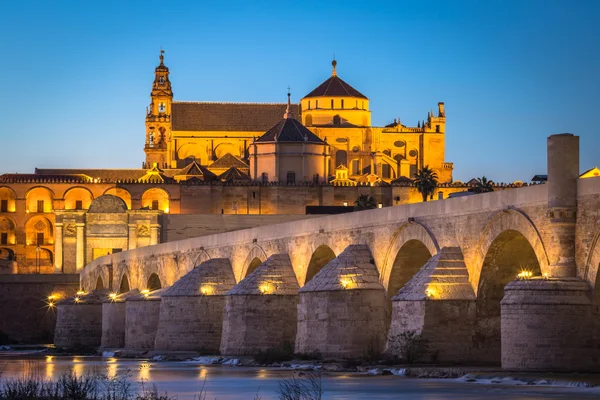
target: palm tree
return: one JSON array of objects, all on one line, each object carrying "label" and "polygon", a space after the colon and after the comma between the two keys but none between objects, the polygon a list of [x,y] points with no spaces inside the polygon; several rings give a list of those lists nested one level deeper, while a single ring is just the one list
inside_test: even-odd
[{"label": "palm tree", "polygon": [[494,191],[493,182],[494,181],[489,180],[484,176],[476,179],[476,184],[475,191],[478,193],[483,193],[490,192]]},{"label": "palm tree", "polygon": [[373,209],[377,208],[377,204],[375,199],[371,196],[366,194],[361,194],[363,195],[359,195],[358,199],[355,201],[355,205],[354,210],[357,211],[372,209]]},{"label": "palm tree", "polygon": [[438,177],[436,173],[427,166],[425,166],[420,170],[415,175],[414,185],[422,196],[424,203],[433,194],[438,182]]}]

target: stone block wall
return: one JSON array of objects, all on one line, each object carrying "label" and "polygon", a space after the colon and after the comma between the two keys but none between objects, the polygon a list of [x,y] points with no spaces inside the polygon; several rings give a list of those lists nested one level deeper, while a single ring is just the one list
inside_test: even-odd
[{"label": "stone block wall", "polygon": [[296,353],[310,353],[319,352],[323,357],[346,358],[360,358],[380,352],[384,349],[387,329],[386,299],[384,290],[355,290],[340,291],[301,292],[298,308],[298,329],[295,349]]},{"label": "stone block wall", "polygon": [[35,343],[52,343],[54,336],[57,317],[56,308],[48,308],[48,296],[57,294],[57,299],[64,298],[75,294],[79,286],[79,275],[34,275],[0,275],[0,339],[10,343],[30,344]]},{"label": "stone block wall", "polygon": [[[474,326],[476,309],[475,300],[423,300],[419,301],[392,301],[393,310],[386,351],[390,354],[402,359],[406,357],[406,346],[415,344],[406,342],[410,340],[421,340],[423,353],[418,357],[417,361],[425,362],[454,363],[477,362],[472,355]],[[411,334],[417,335],[411,338]]]},{"label": "stone block wall", "polygon": [[160,303],[160,320],[158,325],[155,343],[155,350],[180,351],[197,351],[203,353],[217,354],[220,348],[225,302],[225,296],[189,296],[163,297]]},{"label": "stone block wall", "polygon": [[286,344],[293,346],[296,336],[297,311],[298,295],[231,295],[227,297],[223,322],[223,331],[220,349],[222,355],[251,355],[272,348],[280,347]]},{"label": "stone block wall", "polygon": [[101,348],[123,348],[125,344],[125,322],[126,306],[124,302],[111,302],[102,304],[102,325]]},{"label": "stone block wall", "polygon": [[125,348],[128,350],[150,350],[154,348],[159,319],[160,307],[161,302],[159,298],[146,298],[148,299],[143,298],[129,299],[126,302],[125,327]]},{"label": "stone block wall", "polygon": [[102,304],[66,304],[57,306],[57,322],[54,343],[56,347],[68,349],[86,347],[97,347],[101,345],[102,329]]}]

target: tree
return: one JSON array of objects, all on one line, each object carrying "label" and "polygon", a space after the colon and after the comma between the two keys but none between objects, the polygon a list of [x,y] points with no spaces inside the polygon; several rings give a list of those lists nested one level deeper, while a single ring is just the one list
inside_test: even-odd
[{"label": "tree", "polygon": [[372,209],[373,209],[377,208],[377,204],[375,199],[371,196],[366,194],[361,194],[363,195],[359,195],[358,199],[355,201],[355,205],[354,210],[357,211]]},{"label": "tree", "polygon": [[415,175],[414,185],[422,196],[424,203],[433,194],[438,182],[438,177],[436,173],[427,166],[425,166],[420,170]]},{"label": "tree", "polygon": [[494,191],[493,182],[494,181],[489,180],[484,176],[476,179],[475,193],[483,193],[490,192]]}]

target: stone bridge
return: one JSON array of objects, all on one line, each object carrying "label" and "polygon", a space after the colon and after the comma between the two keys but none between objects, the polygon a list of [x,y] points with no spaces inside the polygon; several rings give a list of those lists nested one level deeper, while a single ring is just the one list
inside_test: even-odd
[{"label": "stone bridge", "polygon": [[[244,352],[243,342],[247,340],[246,350],[261,347],[252,336],[233,337],[231,324],[246,324],[244,330],[260,330],[287,316],[297,329],[273,341],[288,339],[295,344],[297,352],[316,352],[335,357],[362,356],[368,347],[402,356],[416,333],[428,344],[421,357],[433,362],[500,362],[507,369],[593,369],[598,345],[593,291],[600,262],[600,178],[579,179],[579,137],[565,134],[548,137],[548,184],[443,200],[405,205],[259,227],[139,248],[98,258],[83,269],[80,286],[88,293],[105,289],[122,294],[130,290],[168,288],[163,296],[174,296],[175,283],[218,260],[228,264],[236,284],[225,297],[243,296],[244,302],[228,301],[218,317],[224,320],[221,353]],[[258,298],[294,296],[289,306],[252,303],[255,294]],[[265,309],[252,322],[233,314],[243,305]],[[362,290],[364,297],[345,296]],[[59,307],[59,325],[66,308]],[[157,344],[162,322],[157,320]],[[259,292],[247,291],[255,283]],[[167,313],[160,307],[160,320]]]}]

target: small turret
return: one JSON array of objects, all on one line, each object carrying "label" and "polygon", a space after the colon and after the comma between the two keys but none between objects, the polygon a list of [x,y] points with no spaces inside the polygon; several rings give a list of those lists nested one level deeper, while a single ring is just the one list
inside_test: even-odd
[{"label": "small turret", "polygon": [[445,117],[445,115],[444,102],[439,102],[438,105],[438,117]]}]

